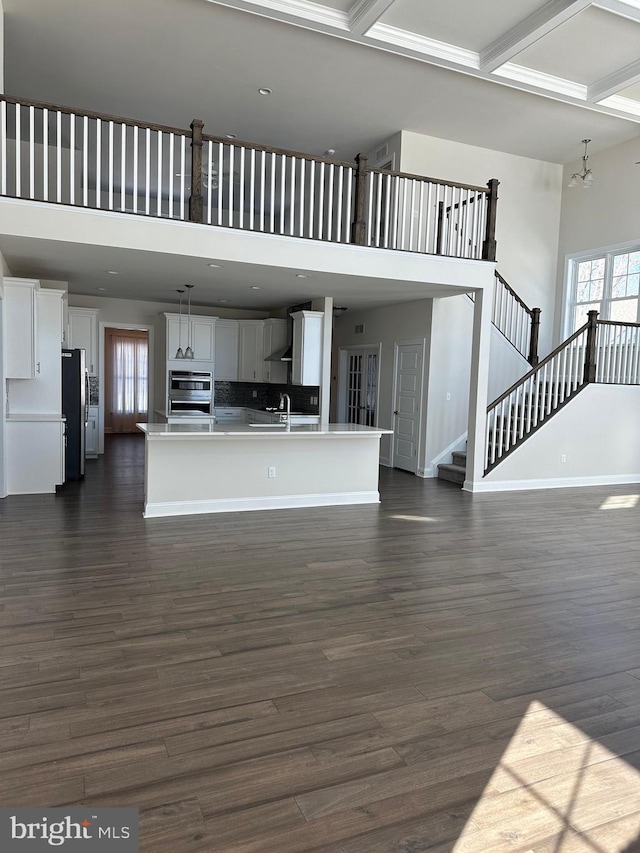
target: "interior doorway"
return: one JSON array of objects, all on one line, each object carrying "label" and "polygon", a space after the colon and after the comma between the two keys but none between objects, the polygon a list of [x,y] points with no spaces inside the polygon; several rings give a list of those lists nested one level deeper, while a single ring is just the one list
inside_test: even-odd
[{"label": "interior doorway", "polygon": [[417,470],[422,402],[424,353],[424,341],[395,343],[394,373],[393,446],[392,466],[415,474]]},{"label": "interior doorway", "polygon": [[104,433],[136,433],[136,423],[147,422],[149,407],[149,332],[144,329],[127,329],[107,326],[105,330],[104,349],[105,354],[104,365],[105,378],[104,413]]},{"label": "interior doorway", "polygon": [[340,350],[339,418],[341,422],[377,427],[378,413],[380,345],[344,348]]}]

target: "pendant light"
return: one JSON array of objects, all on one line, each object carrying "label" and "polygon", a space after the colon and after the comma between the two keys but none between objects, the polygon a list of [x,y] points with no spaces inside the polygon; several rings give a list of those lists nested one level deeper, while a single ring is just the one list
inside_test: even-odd
[{"label": "pendant light", "polygon": [[184,292],[184,289],[178,289],[177,291],[179,295],[179,346],[174,357],[176,359],[184,359],[185,357],[181,344],[182,317],[182,300]]},{"label": "pendant light", "polygon": [[593,174],[590,168],[588,168],[588,144],[592,141],[586,138],[581,141],[584,146],[584,153],[582,157],[582,168],[580,172],[573,173],[567,186],[571,188],[578,186],[582,186],[582,188],[586,189],[590,188],[593,183]]},{"label": "pendant light", "polygon": [[194,352],[191,346],[191,304],[190,306],[191,298],[191,289],[195,286],[190,284],[185,285],[188,292],[188,343],[184,356],[187,359],[194,360]]}]

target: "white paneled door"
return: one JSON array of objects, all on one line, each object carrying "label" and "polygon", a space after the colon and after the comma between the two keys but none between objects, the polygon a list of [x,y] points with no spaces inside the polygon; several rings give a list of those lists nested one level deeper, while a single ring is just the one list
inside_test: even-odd
[{"label": "white paneled door", "polygon": [[396,344],[396,363],[393,438],[393,467],[416,473],[417,467],[423,364],[423,343],[412,344]]}]

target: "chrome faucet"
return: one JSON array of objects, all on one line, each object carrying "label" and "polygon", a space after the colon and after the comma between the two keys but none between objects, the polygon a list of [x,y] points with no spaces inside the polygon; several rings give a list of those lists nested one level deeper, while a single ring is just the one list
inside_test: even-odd
[{"label": "chrome faucet", "polygon": [[[287,429],[290,429],[291,401],[289,394],[285,393],[281,393],[280,395],[279,410],[283,413],[280,415],[281,421],[285,422],[287,426]],[[286,411],[285,408],[285,400],[286,402]]]}]

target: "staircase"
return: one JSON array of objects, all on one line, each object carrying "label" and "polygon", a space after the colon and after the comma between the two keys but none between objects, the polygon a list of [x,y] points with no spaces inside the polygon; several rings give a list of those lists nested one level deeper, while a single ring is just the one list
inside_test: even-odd
[{"label": "staircase", "polygon": [[[551,417],[568,403],[589,383],[640,385],[640,324],[598,320],[598,311],[589,311],[587,323],[578,330],[489,406],[487,410],[485,475],[534,433]],[[466,454],[454,452],[452,464],[438,465],[438,477],[456,483],[463,483],[466,475]]]}]

